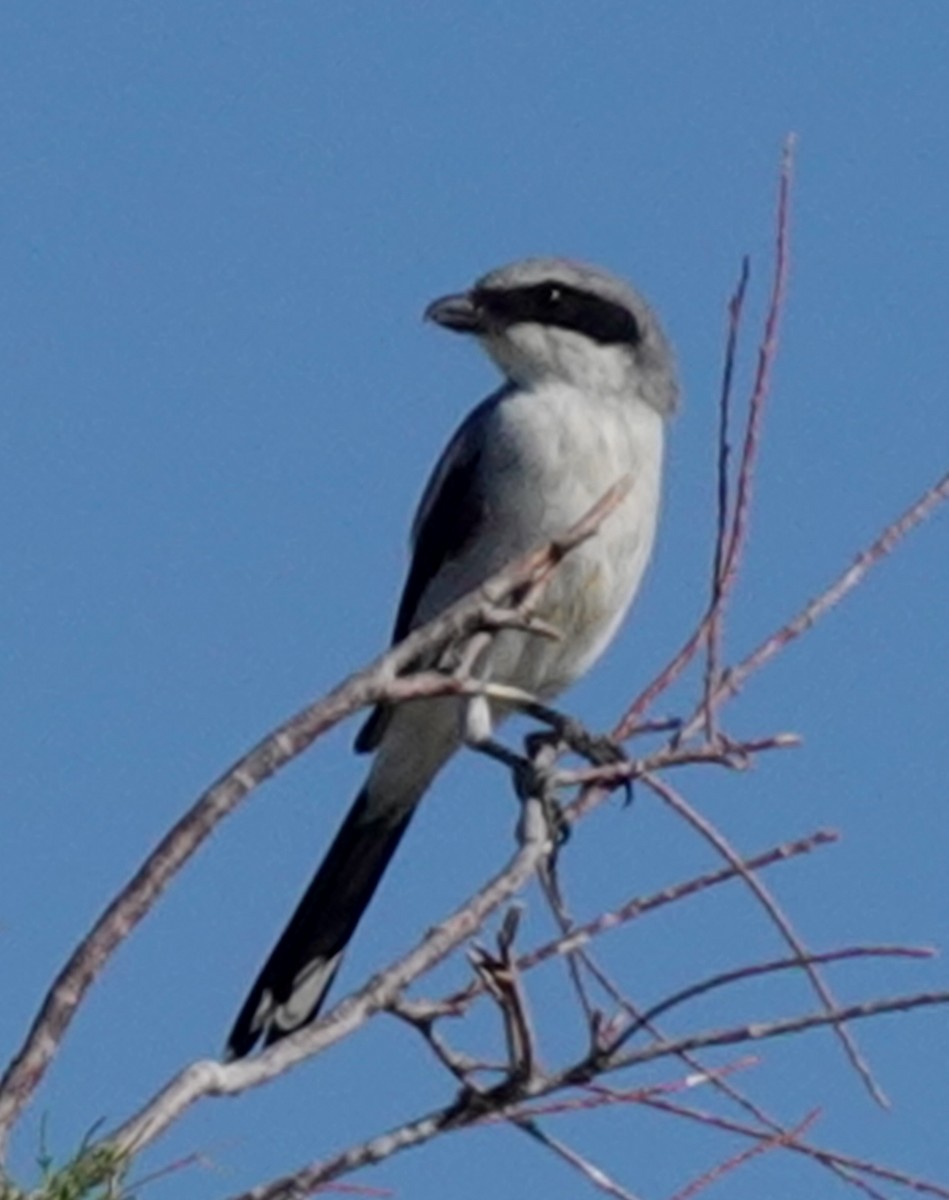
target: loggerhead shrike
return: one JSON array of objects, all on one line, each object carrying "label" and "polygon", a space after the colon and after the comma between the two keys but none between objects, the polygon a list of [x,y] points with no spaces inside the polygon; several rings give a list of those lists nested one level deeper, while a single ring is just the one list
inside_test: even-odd
[{"label": "loggerhead shrike", "polygon": [[[558,641],[511,629],[497,633],[478,668],[484,677],[550,699],[586,672],[612,639],[637,590],[653,544],[660,494],[664,421],[676,408],[677,387],[672,353],[653,313],[637,292],[604,270],[558,258],[533,258],[513,263],[483,276],[469,291],[435,300],[424,315],[446,329],[475,336],[505,377],[501,387],[469,413],[440,457],[422,497],[412,530],[413,554],[392,637],[397,642],[513,560],[569,528],[624,476],[632,478],[631,489],[594,536],[567,556],[548,583],[537,613],[563,634]],[[342,955],[425,791],[463,739],[464,701],[440,697],[374,710],[356,738],[355,749],[375,756],[365,783],[291,919],[254,984],[230,1033],[228,1057],[243,1057],[261,1037],[266,1046],[313,1020],[333,980]]]}]

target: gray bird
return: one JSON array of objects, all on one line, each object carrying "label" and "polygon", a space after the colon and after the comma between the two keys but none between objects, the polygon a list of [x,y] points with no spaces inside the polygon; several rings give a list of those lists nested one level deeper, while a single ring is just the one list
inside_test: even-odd
[{"label": "gray bird", "polygon": [[[677,385],[672,354],[653,312],[633,289],[604,270],[558,258],[532,258],[491,271],[466,292],[435,300],[424,314],[441,327],[476,337],[505,377],[501,387],[469,413],[446,447],[424,491],[412,529],[412,559],[392,637],[396,643],[514,559],[569,528],[620,478],[630,475],[633,487],[592,538],[566,557],[548,584],[538,613],[564,635],[557,641],[511,630],[497,634],[479,667],[484,677],[550,699],[585,673],[610,642],[634,598],[651,552],[659,507],[665,420],[677,406]],[[356,737],[356,750],[376,756],[363,786],[293,916],[255,982],[230,1033],[228,1057],[246,1056],[260,1038],[266,1046],[313,1020],[333,980],[342,955],[424,793],[463,739],[466,719],[462,700],[441,698],[376,709]]]}]

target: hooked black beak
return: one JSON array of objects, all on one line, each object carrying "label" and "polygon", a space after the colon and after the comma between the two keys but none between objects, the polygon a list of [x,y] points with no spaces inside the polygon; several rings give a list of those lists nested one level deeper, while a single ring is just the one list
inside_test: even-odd
[{"label": "hooked black beak", "polygon": [[425,310],[424,317],[445,328],[462,333],[479,333],[484,331],[484,314],[480,305],[475,301],[469,292],[437,298]]}]

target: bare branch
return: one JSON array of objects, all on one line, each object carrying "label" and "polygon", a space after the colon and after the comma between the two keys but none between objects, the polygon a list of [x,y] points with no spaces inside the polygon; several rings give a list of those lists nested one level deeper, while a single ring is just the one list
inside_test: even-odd
[{"label": "bare branch", "polygon": [[498,937],[498,950],[495,955],[480,947],[473,947],[470,957],[485,990],[495,1001],[501,1013],[505,1031],[508,1057],[507,1075],[510,1080],[530,1079],[534,1074],[539,1057],[536,1046],[536,1036],[530,1016],[525,992],[512,949],[520,914],[518,909],[512,909],[508,913]]},{"label": "bare branch", "polygon": [[[942,1200],[949,1200],[949,1188],[865,1159],[837,1151],[815,1146],[801,1140],[789,1140],[786,1144],[788,1149],[805,1155],[823,1164],[848,1171],[847,1181],[854,1184],[875,1200],[886,1200],[885,1196],[857,1177],[855,1173],[859,1172],[906,1187],[917,1192],[938,1197]],[[649,1094],[643,1096],[640,1102],[652,1108],[699,1122],[726,1132],[757,1138],[761,1136],[761,1131],[742,1122],[694,1108],[660,1095]]]},{"label": "bare branch", "polygon": [[788,1145],[795,1140],[815,1121],[818,1114],[815,1111],[804,1118],[794,1129],[764,1136],[751,1148],[734,1156],[705,1173],[686,1187],[675,1194],[672,1200],[689,1200],[727,1174],[732,1173],[752,1158],[775,1148]]},{"label": "bare branch", "polygon": [[[871,569],[890,556],[898,544],[941,505],[949,500],[949,471],[924,492],[863,551],[858,554],[851,565],[840,574],[829,587],[812,600],[778,630],[765,639],[747,656],[724,673],[715,692],[715,702],[721,704],[735,696],[751,676],[815,624],[866,578]],[[688,737],[698,731],[698,718],[694,716],[684,725],[681,737]]]},{"label": "bare branch", "polygon": [[675,1007],[722,987],[790,969],[798,969],[803,965],[816,966],[856,959],[879,958],[905,958],[920,959],[933,957],[935,951],[929,948],[902,946],[849,946],[838,950],[808,953],[803,960],[798,956],[752,963],[727,971],[721,972],[683,988],[650,1007],[618,1037],[611,1047],[611,1051],[626,1043],[653,1021]]},{"label": "bare branch", "polygon": [[[634,897],[617,910],[601,914],[589,922],[571,927],[566,934],[522,955],[516,962],[522,972],[567,952],[573,945],[579,945],[645,914],[728,881],[741,877],[741,870],[736,866],[727,866],[665,889],[648,897]],[[832,844],[838,839],[835,833],[821,830],[804,838],[775,847],[745,860],[742,865],[746,871],[758,871],[821,847]],[[455,1013],[482,992],[481,985],[475,980],[466,988],[449,996],[442,1003],[443,1011]]]},{"label": "bare branch", "polygon": [[[810,956],[787,917],[763,883],[751,872],[744,872],[742,877],[758,900],[785,941],[797,958],[831,1017],[836,1013],[837,1004],[826,982],[809,960]],[[643,780],[665,803],[681,816],[708,841],[733,865],[740,865],[740,858],[723,836],[716,830],[673,789],[662,779],[654,775],[645,775]],[[843,1024],[834,1022],[835,1030],[851,1063],[875,1099],[883,1106],[889,1105],[886,1098],[877,1084],[851,1036]]]},{"label": "bare branch", "polygon": [[618,1184],[601,1168],[582,1156],[561,1140],[555,1138],[544,1130],[534,1121],[519,1119],[513,1122],[517,1128],[522,1129],[571,1165],[591,1184],[599,1190],[619,1200],[638,1200],[636,1195]]},{"label": "bare branch", "polygon": [[[719,670],[720,644],[726,579],[733,577],[726,570],[730,550],[729,541],[730,488],[729,481],[730,435],[732,386],[737,355],[738,340],[745,297],[750,276],[750,262],[746,255],[743,260],[738,284],[729,303],[729,320],[719,406],[717,485],[717,515],[710,598],[707,616],[705,693],[708,702]],[[706,738],[714,740],[714,707],[706,702]]]},{"label": "bare branch", "polygon": [[949,991],[886,998],[840,1008],[833,1014],[823,1011],[770,1022],[695,1033],[655,1044],[614,1058],[591,1056],[559,1073],[534,1078],[511,1096],[509,1088],[478,1095],[476,1106],[467,1098],[406,1123],[389,1132],[349,1148],[331,1158],[311,1163],[285,1176],[230,1198],[230,1200],[299,1200],[337,1178],[424,1143],[437,1135],[492,1120],[517,1118],[522,1100],[548,1095],[567,1087],[584,1086],[598,1075],[708,1047],[740,1044],[798,1033],[842,1020],[848,1021],[927,1006],[949,1004]]},{"label": "bare branch", "polygon": [[716,525],[716,548],[713,564],[710,603],[698,626],[665,668],[634,700],[614,730],[614,737],[621,741],[629,737],[650,705],[678,678],[703,644],[709,647],[703,712],[707,729],[712,730],[714,708],[712,683],[717,673],[721,624],[725,602],[736,580],[746,536],[752,493],[753,472],[760,442],[764,408],[777,349],[777,334],[786,296],[787,280],[790,200],[795,140],[792,135],[786,140],[782,160],[775,225],[775,257],[771,296],[758,356],[758,367],[750,398],[731,528],[726,536],[728,498],[729,418],[735,339],[742,312],[747,278],[747,263],[744,267],[729,306],[729,334],[720,399],[718,498]]},{"label": "bare branch", "polygon": [[[360,708],[399,696],[400,686],[395,677],[425,653],[484,629],[510,625],[530,629],[532,608],[552,572],[567,554],[595,534],[602,522],[627,495],[632,481],[626,476],[607,491],[582,519],[558,538],[509,565],[483,585],[361,671],[350,676],[320,700],[290,718],[234,764],[170,830],[76,948],[50,988],[24,1042],[0,1081],[0,1160],[12,1125],[38,1086],[86,992],[112,954],[154,904],[166,886],[225,816],[229,815],[250,792],[308,748],[320,736]],[[403,695],[435,695],[459,689],[458,681],[440,682],[432,675],[423,686],[417,679],[409,681]]]},{"label": "bare branch", "polygon": [[[650,1045],[612,1060],[605,1069],[614,1071],[688,1051],[717,1046],[733,1045],[785,1036],[827,1026],[898,1012],[908,1012],[918,1008],[949,1005],[949,990],[880,998],[836,1008],[831,1012],[825,1010],[777,1020],[691,1034]],[[566,1081],[571,1084],[588,1082],[581,1070],[579,1079],[572,1076]]]},{"label": "bare branch", "polygon": [[[428,932],[417,946],[315,1022],[268,1048],[259,1057],[239,1060],[225,1065],[210,1061],[195,1063],[178,1074],[142,1109],[105,1139],[122,1150],[137,1151],[155,1139],[184,1111],[203,1096],[233,1095],[263,1084],[305,1059],[314,1056],[358,1029],[374,1013],[391,1006],[409,984],[449,954],[479,928],[486,917],[517,893],[551,849],[545,820],[523,820],[524,843],[503,870],[445,921]],[[539,806],[532,800],[526,807]]]}]

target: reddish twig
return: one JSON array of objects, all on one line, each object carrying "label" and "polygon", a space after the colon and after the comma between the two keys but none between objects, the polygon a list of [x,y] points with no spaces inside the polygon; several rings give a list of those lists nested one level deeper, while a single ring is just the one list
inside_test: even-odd
[{"label": "reddish twig", "polygon": [[[750,260],[744,256],[738,285],[729,302],[729,321],[719,406],[717,482],[717,515],[710,598],[706,621],[707,634],[705,638],[706,650],[705,696],[710,698],[713,681],[718,677],[722,621],[727,573],[726,569],[730,546],[729,529],[730,500],[729,463],[731,449],[730,438],[732,388],[742,314],[750,273]],[[714,708],[708,703],[706,710],[706,738],[714,740]],[[753,408],[756,400],[753,395],[751,403]]]},{"label": "reddish twig", "polygon": [[[722,673],[713,696],[714,704],[721,705],[739,693],[748,679],[812,627],[864,580],[871,570],[891,555],[899,543],[949,499],[949,471],[919,496],[864,549],[857,554],[851,564],[826,588],[741,660]],[[685,741],[701,731],[704,724],[704,702],[679,726],[678,741]]]},{"label": "reddish twig", "polygon": [[513,944],[520,918],[520,909],[514,908],[507,913],[497,940],[498,948],[496,953],[490,953],[483,947],[475,946],[470,953],[470,959],[486,991],[494,1000],[500,1012],[504,1028],[507,1053],[507,1077],[512,1080],[529,1079],[534,1075],[539,1057],[536,1046],[536,1035],[530,1015],[526,994],[513,951]]},{"label": "reddish twig", "polygon": [[[722,704],[736,695],[752,675],[809,629],[867,577],[868,573],[891,554],[898,544],[941,505],[949,500],[949,471],[922,494],[873,541],[825,590],[807,604],[781,628],[766,638],[743,659],[723,673],[715,692],[715,703]],[[701,712],[697,710],[683,726],[680,737],[687,738],[701,729]]]},{"label": "reddish twig", "polygon": [[790,202],[795,141],[792,135],[785,144],[780,175],[777,210],[773,282],[752,392],[736,488],[733,522],[723,568],[722,593],[728,594],[746,541],[751,505],[755,466],[759,450],[766,398],[769,394],[771,377],[777,351],[779,326],[787,290]]},{"label": "reddish twig", "polygon": [[789,137],[784,147],[776,212],[775,257],[771,296],[758,356],[758,364],[749,404],[731,525],[726,536],[728,509],[728,432],[734,352],[747,279],[745,264],[729,306],[729,342],[726,354],[720,404],[717,523],[716,550],[713,565],[710,603],[697,628],[664,669],[637,696],[613,731],[615,740],[624,740],[636,731],[638,720],[655,700],[680,676],[703,644],[708,647],[704,712],[709,730],[713,724],[712,684],[717,673],[721,625],[725,602],[735,582],[746,538],[752,493],[753,471],[759,447],[765,404],[777,350],[777,334],[786,296],[788,257],[790,194],[793,172],[794,137]]},{"label": "reddish twig", "polygon": [[931,1005],[949,1005],[949,991],[885,998],[843,1008],[833,1015],[823,1011],[770,1022],[697,1033],[646,1047],[612,1060],[591,1056],[563,1071],[535,1078],[523,1087],[521,1094],[489,1093],[462,1100],[404,1124],[384,1134],[355,1145],[329,1159],[313,1162],[268,1183],[234,1197],[230,1200],[278,1200],[309,1195],[321,1185],[410,1148],[420,1146],[440,1134],[472,1127],[488,1120],[516,1117],[523,1099],[548,1095],[566,1087],[585,1086],[597,1075],[712,1046],[725,1046],[789,1035],[832,1024],[835,1020],[854,1020]]},{"label": "reddish twig", "polygon": [[[517,967],[522,972],[569,951],[573,945],[579,945],[650,912],[740,877],[739,867],[729,865],[645,897],[635,897],[616,910],[602,914],[587,923],[572,926],[565,934],[521,955],[517,960]],[[838,836],[830,831],[820,830],[811,835],[773,848],[745,860],[742,865],[746,871],[759,871],[836,842]],[[446,998],[441,1006],[443,1011],[457,1012],[483,991],[481,983],[474,981],[468,986]]]},{"label": "reddish twig", "polygon": [[[694,1053],[686,1050],[677,1052],[676,1057],[697,1074],[689,1075],[679,1087],[694,1086],[693,1082],[707,1083],[762,1126],[758,1136],[774,1134],[786,1136],[788,1131],[784,1125],[772,1117],[733,1084],[729,1077],[734,1071],[758,1060],[745,1058],[726,1068],[710,1068],[700,1061]],[[641,1022],[657,1042],[668,1040],[658,1028],[654,1019],[645,1019],[641,1010],[622,995],[612,982],[604,976],[598,980],[622,1008],[637,1022]],[[852,1174],[845,1166],[815,1154],[815,1159],[825,1168],[845,1182],[858,1185],[874,1200],[886,1200]],[[642,1096],[643,1102],[653,1102],[661,1090],[665,1095],[675,1089],[667,1084],[650,1090]],[[619,1097],[631,1096],[629,1092],[620,1092],[590,1083],[589,1090]]]},{"label": "reddish twig", "polygon": [[624,1090],[593,1084],[580,1088],[578,1095],[572,1095],[566,1100],[520,1107],[519,1112],[529,1117],[548,1117],[623,1105],[636,1105],[657,1097],[674,1095],[734,1074],[756,1064],[757,1060],[750,1056],[713,1068],[701,1069],[698,1073],[688,1077],[644,1086],[640,1088]]},{"label": "reddish twig", "polygon": [[[828,986],[819,972],[808,960],[809,954],[789,920],[763,883],[751,872],[743,872],[742,877],[767,914],[786,943],[800,962],[816,993],[826,1008],[829,1017],[833,1018],[837,1010],[837,1004]],[[662,779],[651,774],[642,776],[644,782],[671,808],[681,816],[731,864],[737,866],[742,860],[723,836]],[[848,1058],[873,1097],[883,1106],[889,1106],[885,1096],[876,1083],[846,1026],[834,1020],[834,1028]]]},{"label": "reddish twig", "polygon": [[689,1200],[726,1175],[732,1173],[751,1159],[773,1149],[787,1146],[798,1139],[815,1121],[819,1114],[816,1110],[807,1116],[792,1129],[781,1133],[763,1137],[752,1147],[735,1155],[702,1175],[673,1196],[671,1200]]},{"label": "reddish twig", "polygon": [[[906,1187],[919,1193],[938,1197],[942,1200],[949,1200],[949,1188],[846,1153],[814,1146],[802,1141],[788,1141],[787,1148],[811,1158],[825,1165],[838,1167],[848,1172],[847,1181],[854,1184],[875,1200],[886,1200],[885,1196],[857,1177],[854,1173],[861,1172],[879,1179]],[[651,1108],[689,1119],[719,1130],[757,1139],[762,1136],[761,1131],[742,1122],[692,1107],[659,1095],[649,1094],[642,1097],[641,1102]]]}]

